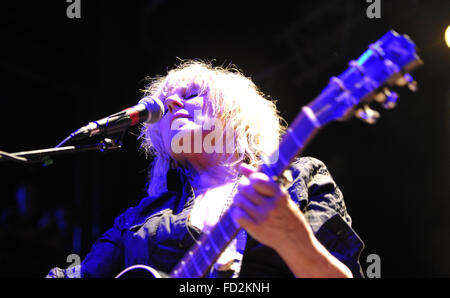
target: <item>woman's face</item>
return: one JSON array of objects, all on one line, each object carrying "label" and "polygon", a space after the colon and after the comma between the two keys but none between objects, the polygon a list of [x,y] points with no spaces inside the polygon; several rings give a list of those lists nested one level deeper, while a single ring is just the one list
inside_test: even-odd
[{"label": "woman's face", "polygon": [[174,88],[167,93],[167,96],[162,96],[161,100],[163,101],[165,108],[165,114],[159,122],[160,130],[164,145],[166,151],[176,160],[183,163],[185,159],[193,154],[203,153],[203,133],[202,129],[204,121],[204,104],[206,99],[205,95],[200,94],[196,88],[183,87]]}]

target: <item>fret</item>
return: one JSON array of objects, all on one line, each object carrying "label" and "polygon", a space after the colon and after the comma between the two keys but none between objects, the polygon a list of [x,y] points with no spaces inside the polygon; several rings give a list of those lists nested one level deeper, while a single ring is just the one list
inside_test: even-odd
[{"label": "fret", "polygon": [[209,242],[213,245],[211,246],[215,249],[213,250],[218,254],[220,254],[221,250],[217,247],[213,238],[212,237],[208,237],[207,240],[209,240]]},{"label": "fret", "polygon": [[170,274],[171,277],[180,278],[187,277],[191,277],[188,275],[190,275],[185,266],[186,263],[184,262],[185,256],[172,271]]},{"label": "fret", "polygon": [[216,225],[212,231],[211,235],[210,236],[213,240],[216,245],[221,252],[226,243],[226,241],[223,237],[219,227]]},{"label": "fret", "polygon": [[302,109],[302,114],[306,115],[307,119],[308,118],[315,128],[319,128],[322,126],[316,117],[316,116],[310,107],[306,106],[305,105]]},{"label": "fret", "polygon": [[[297,150],[297,148],[295,144],[288,134],[286,135],[283,140],[282,144],[279,148],[279,160],[281,171],[285,169],[290,163],[291,159],[295,157]],[[278,170],[275,174],[279,173]]]},{"label": "fret", "polygon": [[227,213],[226,215],[229,220],[228,220],[231,224],[231,225],[235,232],[237,234],[241,228],[241,226],[236,222],[234,220],[231,216],[231,210],[230,212],[231,208]]},{"label": "fret", "polygon": [[[330,99],[334,99],[339,97],[343,92],[336,83],[330,80],[330,82],[325,88],[312,102],[308,104],[309,108],[313,111],[315,115],[321,119],[322,124],[327,123],[327,119],[330,117],[323,117],[319,115],[329,112],[333,112],[335,109],[328,103]],[[301,113],[304,113],[304,110],[302,109]]]},{"label": "fret", "polygon": [[197,274],[196,270],[192,267],[191,260],[189,259],[190,255],[186,253],[186,255],[179,263],[170,275],[173,276],[180,278],[192,278],[196,276]]},{"label": "fret", "polygon": [[196,263],[196,258],[194,258],[194,255],[192,251],[189,251],[190,261],[193,265],[193,266],[197,272],[198,276],[202,276],[203,273],[198,266],[197,261]]},{"label": "fret", "polygon": [[[273,174],[278,172],[278,168],[280,167],[280,168],[284,166],[282,165],[280,165],[279,158],[274,164],[270,164],[266,163],[262,164],[258,171],[260,171],[266,174],[267,176],[273,178],[271,179],[275,179],[278,176],[275,174]],[[282,171],[282,169],[279,170]]]},{"label": "fret", "polygon": [[171,273],[170,276],[173,278],[178,278],[179,276],[179,271],[178,269],[174,269]]},{"label": "fret", "polygon": [[287,160],[282,152],[283,151],[279,151],[279,156],[278,154],[279,159],[281,162],[282,168],[286,168],[284,167],[288,166],[289,162],[289,160]]},{"label": "fret", "polygon": [[195,265],[194,260],[193,258],[189,256],[190,257],[188,261],[186,262],[186,266],[189,271],[189,278],[195,278],[202,275],[201,269],[199,274]]},{"label": "fret", "polygon": [[228,235],[229,233],[229,238],[232,238],[237,233],[240,228],[240,226],[236,224],[232,217],[231,218],[231,213],[229,209],[223,216],[221,220],[222,226],[226,228]]},{"label": "fret", "polygon": [[280,143],[278,151],[278,158],[273,164],[267,164],[262,167],[262,171],[271,176],[279,177],[288,166],[289,166],[291,162],[302,150],[315,133],[320,128],[320,124],[313,112],[309,107],[308,107],[302,109],[302,111],[296,118],[291,126],[287,130]]},{"label": "fret", "polygon": [[304,147],[303,143],[299,140],[295,134],[295,132],[291,129],[293,128],[288,128],[287,130],[287,134],[293,139],[298,148],[302,148]]},{"label": "fret", "polygon": [[227,243],[230,239],[230,236],[224,231],[220,220],[217,224],[217,227],[218,225],[220,231],[224,237],[224,238]]},{"label": "fret", "polygon": [[193,255],[192,258],[194,258],[198,268],[199,268],[202,273],[206,272],[211,265],[213,260],[212,260],[210,256],[206,254],[203,248],[204,243],[199,243],[193,251]]},{"label": "fret", "polygon": [[181,266],[185,274],[185,277],[190,278],[191,276],[191,275],[188,271],[188,269],[185,262],[182,259],[181,264]]},{"label": "fret", "polygon": [[203,248],[203,246],[199,246],[199,248],[198,248],[200,251],[203,257],[208,264],[212,264],[213,261],[211,260],[209,256],[205,251]]}]

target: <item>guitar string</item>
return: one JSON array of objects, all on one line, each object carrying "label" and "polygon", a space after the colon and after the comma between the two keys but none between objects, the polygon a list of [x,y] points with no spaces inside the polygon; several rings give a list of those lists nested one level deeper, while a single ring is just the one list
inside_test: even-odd
[{"label": "guitar string", "polygon": [[[219,218],[222,218],[226,210],[228,209],[232,202],[232,197],[233,199],[237,188],[237,186],[243,174],[239,173],[235,179],[236,180],[230,193],[223,207]],[[192,239],[193,239],[198,246],[198,249],[202,250],[203,248],[199,245],[202,243],[198,240],[196,238],[192,233],[188,224],[186,223],[187,230]],[[192,255],[188,254],[187,253],[187,257],[183,267],[191,267],[195,265],[190,263],[194,262]],[[191,270],[196,268],[185,268],[189,270],[187,271],[193,272],[193,270]],[[209,260],[204,260],[208,263],[209,263]],[[210,241],[214,241],[214,239],[210,239]],[[187,216],[186,221],[189,220]],[[205,258],[204,255],[203,258]]]}]

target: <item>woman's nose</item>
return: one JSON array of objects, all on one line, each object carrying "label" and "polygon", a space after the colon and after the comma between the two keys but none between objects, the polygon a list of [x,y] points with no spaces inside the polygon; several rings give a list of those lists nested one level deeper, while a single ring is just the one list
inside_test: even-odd
[{"label": "woman's nose", "polygon": [[183,108],[184,106],[184,104],[181,98],[176,94],[175,94],[166,98],[165,103],[169,111],[172,112],[177,108]]}]

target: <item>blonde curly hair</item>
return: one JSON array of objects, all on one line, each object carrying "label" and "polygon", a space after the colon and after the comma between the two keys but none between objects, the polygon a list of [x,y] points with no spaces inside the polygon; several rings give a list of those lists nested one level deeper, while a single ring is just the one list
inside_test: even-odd
[{"label": "blonde curly hair", "polygon": [[[218,119],[233,131],[234,152],[220,165],[228,169],[234,169],[234,165],[244,162],[250,165],[257,166],[262,163],[261,156],[270,156],[278,147],[280,139],[286,128],[285,122],[279,114],[274,101],[267,98],[252,81],[233,65],[225,66],[213,66],[211,62],[207,62],[200,60],[183,60],[174,68],[168,71],[167,75],[147,78],[150,82],[143,91],[145,96],[154,96],[163,100],[170,91],[182,85],[188,88],[193,88],[206,99],[204,103],[205,112],[212,117]],[[142,140],[141,146],[148,154],[154,156],[150,168],[147,190],[149,196],[156,196],[167,190],[166,175],[169,169],[176,164],[164,147],[158,123],[143,124],[139,138]]]}]

